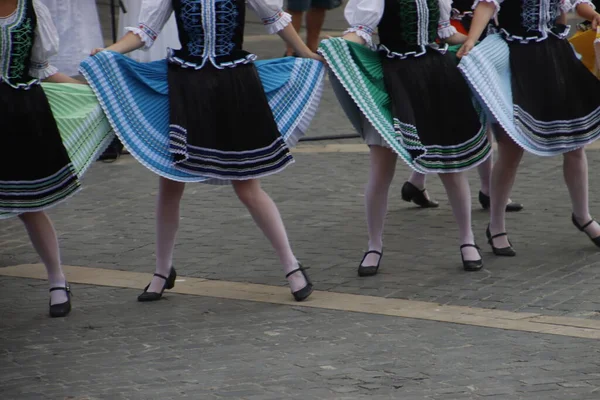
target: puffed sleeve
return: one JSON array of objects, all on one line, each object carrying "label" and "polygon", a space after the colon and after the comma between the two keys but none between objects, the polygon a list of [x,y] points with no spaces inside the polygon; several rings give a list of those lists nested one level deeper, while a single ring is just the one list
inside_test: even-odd
[{"label": "puffed sleeve", "polygon": [[366,41],[370,47],[372,44],[372,36],[380,21],[384,12],[384,0],[349,0],[349,1],[345,9],[345,17],[351,27],[343,33],[355,33]]},{"label": "puffed sleeve", "polygon": [[139,23],[137,27],[126,27],[125,30],[133,33],[139,36],[144,43],[144,49],[149,49],[153,44],[165,25],[171,17],[173,10],[171,0],[143,0],[139,17]]},{"label": "puffed sleeve", "polygon": [[450,21],[452,10],[452,0],[439,0],[440,18],[438,25],[438,35],[440,39],[446,39],[457,33],[457,31],[455,27],[451,25]]},{"label": "puffed sleeve", "polygon": [[562,12],[567,13],[575,9],[578,5],[582,4],[586,4],[590,5],[593,9],[595,9],[595,5],[589,0],[561,0],[560,5],[561,10]]},{"label": "puffed sleeve", "polygon": [[498,13],[500,9],[500,4],[505,0],[475,0],[473,5],[472,8],[475,9],[480,2],[485,2],[494,4],[495,8],[495,11],[493,17],[492,15],[492,19],[498,18],[497,17]]},{"label": "puffed sleeve", "polygon": [[47,7],[38,0],[34,0],[33,4],[37,19],[37,23],[31,56],[31,63],[29,72],[32,77],[40,79],[45,79],[59,72],[56,67],[52,66],[49,62],[50,57],[58,53],[59,39],[57,31]]},{"label": "puffed sleeve", "polygon": [[283,0],[247,0],[248,5],[261,19],[269,34],[277,33],[291,23],[291,16],[282,10],[283,4]]}]

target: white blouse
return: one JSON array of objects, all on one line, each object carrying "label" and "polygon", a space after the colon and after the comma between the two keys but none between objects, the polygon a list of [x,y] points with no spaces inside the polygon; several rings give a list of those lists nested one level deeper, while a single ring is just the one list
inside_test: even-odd
[{"label": "white blouse", "polygon": [[[142,40],[146,48],[150,48],[173,13],[172,0],[143,0],[138,27],[126,27],[126,30],[137,34]],[[277,33],[291,23],[291,15],[282,11],[283,0],[246,0],[249,7],[260,17],[269,34]]]},{"label": "white blouse", "polygon": [[[178,35],[177,23],[173,14],[171,17],[162,29],[161,34],[154,43],[153,47],[149,49],[136,50],[128,54],[128,56],[139,62],[149,62],[167,58],[167,49],[177,49],[181,48]],[[126,12],[121,11],[119,17],[119,36],[127,32],[127,27],[138,26],[140,13],[143,0],[123,0]]]},{"label": "white blouse", "polygon": [[[40,79],[48,78],[58,72],[57,68],[49,64],[49,58],[57,53],[59,43],[58,34],[51,17],[49,10],[38,0],[33,0],[34,9],[37,19],[37,23],[30,61],[31,63],[29,73],[32,77]],[[14,23],[16,19],[22,16],[18,8],[14,13],[9,16],[4,18],[0,18],[0,26],[5,26]],[[2,76],[6,76],[7,71],[0,71]],[[10,55],[2,53],[1,57],[9,57]]]},{"label": "white blouse", "polygon": [[60,43],[60,47],[58,53],[50,59],[51,63],[57,67],[59,71],[67,75],[74,76],[79,74],[79,66],[82,60],[89,56],[92,49],[104,47],[104,40],[102,34],[96,0],[40,0],[49,10],[57,30]]},{"label": "white blouse", "polygon": [[[589,0],[560,0],[560,10],[565,14],[575,9],[578,5],[583,4],[588,4],[595,9],[594,4]],[[481,1],[486,2],[493,3],[496,9],[494,14],[492,18],[496,18],[498,13],[500,9],[500,5],[505,0],[475,0],[473,6],[473,10]],[[540,3],[544,2],[549,3],[551,0],[541,0]],[[543,27],[537,28],[543,31]],[[540,21],[544,20],[544,18],[539,18]]]},{"label": "white blouse", "polygon": [[[350,27],[345,33],[353,32],[365,40],[369,46],[372,46],[372,36],[383,16],[385,8],[385,0],[349,0],[345,10],[345,17]],[[441,39],[445,39],[458,32],[450,23],[452,6],[452,0],[439,0],[440,18],[438,25],[438,34]]]}]

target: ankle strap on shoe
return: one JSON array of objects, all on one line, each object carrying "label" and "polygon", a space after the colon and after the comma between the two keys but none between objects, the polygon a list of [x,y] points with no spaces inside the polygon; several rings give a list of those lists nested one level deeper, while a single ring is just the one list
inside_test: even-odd
[{"label": "ankle strap on shoe", "polygon": [[67,292],[65,293],[69,293],[71,292],[70,287],[68,284],[63,287],[53,287],[49,289],[49,293],[50,292],[61,290]]},{"label": "ankle strap on shoe", "polygon": [[299,268],[293,270],[288,273],[287,273],[285,277],[287,278],[295,273],[300,271],[304,271],[308,269],[310,269],[310,267],[304,267],[300,265]]},{"label": "ankle strap on shoe", "polygon": [[153,276],[155,276],[161,278],[166,281],[167,279],[168,281],[168,277],[163,276],[163,275],[156,273],[155,272]]}]

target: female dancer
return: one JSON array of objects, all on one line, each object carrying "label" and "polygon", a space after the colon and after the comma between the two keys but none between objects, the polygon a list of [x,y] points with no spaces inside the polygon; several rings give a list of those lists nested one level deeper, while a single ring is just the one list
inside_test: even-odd
[{"label": "female dancer", "polygon": [[[318,103],[324,72],[323,64],[319,61],[293,58],[265,62],[256,68],[254,55],[242,50],[246,0],[148,0],[143,3],[139,26],[128,29],[129,33],[105,51],[95,50],[94,55],[82,63],[82,72],[102,102],[117,134],[133,156],[161,176],[157,207],[156,272],[150,284],[139,297],[138,301],[152,301],[160,299],[164,290],[174,287],[176,275],[172,262],[175,239],[178,227],[180,202],[186,182],[232,182],[235,192],[272,244],[280,259],[295,299],[301,302],[311,294],[313,287],[303,267],[298,262],[290,246],[284,226],[276,205],[260,187],[259,178],[283,170],[293,159],[285,142],[292,143],[305,131]],[[247,4],[259,14],[270,33],[278,33],[304,57],[321,59],[305,46],[291,25],[289,15],[281,10],[281,0],[249,0]],[[120,55],[144,47],[150,48],[174,10],[182,49],[170,52],[168,62],[138,63]]]},{"label": "female dancer", "polygon": [[[68,85],[81,83],[59,72],[47,61],[57,50],[58,36],[47,8],[37,0],[0,0],[0,35],[3,45],[0,49],[0,119],[3,125],[0,136],[2,152],[0,159],[0,219],[17,216],[23,221],[33,245],[45,265],[50,285],[49,313],[53,317],[65,317],[71,310],[70,289],[61,267],[58,240],[51,221],[44,211],[76,193],[80,187],[79,178],[90,164],[111,140],[110,127],[94,95],[86,85]],[[48,84],[40,85],[40,80],[62,84]]]},{"label": "female dancer", "polygon": [[[136,50],[127,55],[139,62],[150,62],[166,58],[167,54],[167,48],[171,48],[176,49],[181,47],[179,42],[176,21],[174,15],[167,22],[162,30],[160,35],[150,49]],[[119,17],[119,32],[123,33],[127,31],[127,27],[137,26],[139,22],[139,18],[142,7],[142,0],[123,0],[123,4],[126,12],[121,9]]]},{"label": "female dancer", "polygon": [[70,76],[74,76],[78,75],[78,68],[81,61],[88,56],[91,49],[103,46],[103,40],[99,18],[95,0],[41,0],[48,8],[52,17],[58,32],[60,42],[60,46],[57,54],[51,58],[50,62],[58,68],[57,69]]},{"label": "female dancer", "polygon": [[[485,106],[504,130],[497,132],[499,158],[493,169],[490,222],[486,233],[494,254],[504,256],[512,256],[516,254],[508,239],[505,228],[505,208],[524,149],[536,155],[545,156],[564,154],[563,173],[573,206],[572,223],[584,232],[600,247],[600,225],[589,215],[588,196],[588,167],[584,146],[598,139],[600,132],[600,83],[578,59],[566,38],[569,28],[556,21],[572,8],[571,0],[510,0],[489,2],[485,0],[477,3],[469,36],[457,55],[462,58],[459,67]],[[588,0],[576,0],[574,4],[579,15],[592,22],[595,29],[600,19]],[[497,16],[500,34],[490,35],[474,49],[475,42],[493,16]]]},{"label": "female dancer", "polygon": [[[449,22],[451,7],[449,0],[425,0],[350,0],[344,12],[351,27],[343,37],[322,41],[320,52],[326,59],[334,75],[333,83],[339,98],[350,119],[370,147],[371,170],[366,190],[366,210],[369,235],[369,248],[359,266],[359,276],[376,275],[382,256],[382,239],[389,187],[393,177],[398,153],[415,171],[426,173],[439,173],[448,194],[460,232],[460,248],[464,269],[470,271],[482,269],[483,262],[474,241],[471,225],[471,207],[470,190],[465,171],[483,162],[489,157],[490,147],[485,131],[485,121],[475,110],[467,84],[457,71],[455,58],[446,51],[448,46],[435,44],[438,35],[449,43],[459,43],[467,37],[456,32]],[[371,36],[376,27],[380,33],[379,55],[362,44],[371,44]]]},{"label": "female dancer", "polygon": [[[423,208],[435,208],[439,206],[438,202],[430,198],[426,189],[426,175],[415,171],[413,171],[411,175],[401,188],[401,195],[403,200],[409,202],[413,202]],[[472,8],[473,1],[469,0],[456,0],[452,2],[452,14],[450,22],[456,28],[458,32],[467,34],[470,28],[472,20]],[[478,166],[478,173],[480,180],[480,190],[478,196],[480,204],[483,209],[489,209],[490,203],[489,193],[493,161],[493,152],[489,158]],[[520,211],[524,208],[522,204],[514,202],[509,199],[506,208],[506,212],[515,212]],[[479,40],[484,40],[489,30],[493,31],[493,26],[491,22],[490,25],[482,34]],[[493,127],[489,125],[487,133],[490,144],[492,141],[492,131]]]}]

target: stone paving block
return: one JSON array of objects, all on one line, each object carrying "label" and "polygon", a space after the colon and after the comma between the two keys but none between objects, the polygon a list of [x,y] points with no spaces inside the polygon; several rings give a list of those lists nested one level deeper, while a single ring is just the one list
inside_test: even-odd
[{"label": "stone paving block", "polygon": [[[261,398],[305,398],[309,399],[372,398],[432,399],[436,400],[502,398],[531,400],[569,393],[571,398],[584,399],[595,390],[600,390],[600,372],[592,341],[587,340],[380,316],[313,309],[298,310],[293,307],[171,294],[171,300],[148,305],[135,302],[135,290],[88,286],[74,287],[83,296],[74,298],[75,310],[68,319],[54,320],[33,312],[45,306],[46,288],[31,289],[30,280],[0,277],[0,289],[6,294],[0,298],[1,321],[11,320],[11,324],[0,324],[0,352],[7,361],[0,368],[0,389],[9,399],[40,394],[53,399],[65,397],[111,399]],[[12,302],[11,293],[23,293],[26,287],[31,304]],[[107,315],[102,310],[119,308],[119,312]]]}]

